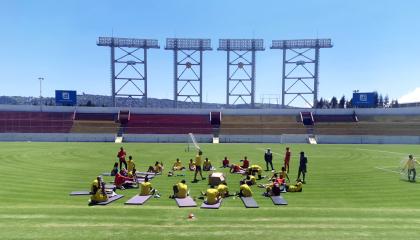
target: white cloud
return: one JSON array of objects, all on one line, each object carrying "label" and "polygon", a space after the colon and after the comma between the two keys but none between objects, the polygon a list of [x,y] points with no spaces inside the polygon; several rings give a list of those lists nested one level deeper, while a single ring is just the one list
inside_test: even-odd
[{"label": "white cloud", "polygon": [[408,93],[404,95],[399,98],[398,97],[398,102],[401,103],[405,103],[420,102],[420,87],[417,88],[411,92]]}]

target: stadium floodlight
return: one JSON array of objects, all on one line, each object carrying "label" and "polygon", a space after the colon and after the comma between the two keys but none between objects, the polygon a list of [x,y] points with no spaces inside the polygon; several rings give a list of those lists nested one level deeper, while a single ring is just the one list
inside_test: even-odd
[{"label": "stadium floodlight", "polygon": [[[226,104],[229,105],[232,97],[233,105],[240,101],[247,105],[251,105],[252,109],[255,105],[255,93],[256,51],[265,51],[263,39],[219,39],[219,44],[218,51],[227,51],[227,83]],[[231,60],[231,55],[233,56]]]},{"label": "stadium floodlight", "polygon": [[271,49],[290,49],[309,48],[332,48],[333,46],[331,39],[301,39],[299,40],[273,40],[272,43]]},{"label": "stadium floodlight", "polygon": [[198,101],[200,109],[202,106],[202,70],[203,52],[205,51],[212,50],[211,45],[211,39],[180,38],[167,38],[165,49],[168,50],[173,50],[174,54],[174,107],[178,107],[178,100],[181,100],[185,106],[194,106]]},{"label": "stadium floodlight", "polygon": [[126,38],[102,37],[99,37],[97,41],[97,45],[100,46],[118,47],[137,48],[160,48],[159,43],[158,45],[158,40],[152,39],[146,39]]},{"label": "stadium floodlight", "polygon": [[219,46],[217,50],[226,51],[263,51],[265,50],[264,45],[264,40],[262,39],[219,39]]},{"label": "stadium floodlight", "polygon": [[204,50],[202,51],[208,50],[212,50],[211,45],[211,39],[205,39],[185,38],[168,38],[167,37],[166,42],[165,50]]},{"label": "stadium floodlight", "polygon": [[[271,49],[279,49],[283,50],[283,62],[282,85],[282,107],[289,106],[299,97],[309,106],[316,107],[317,103],[319,79],[319,50],[322,48],[332,48],[333,46],[331,39],[300,39],[296,40],[273,40],[272,43]],[[313,96],[313,102],[309,101],[306,96],[311,95]],[[286,96],[291,96],[291,100],[286,104]]]},{"label": "stadium floodlight", "polygon": [[[97,46],[103,46],[110,47],[111,51],[111,90],[113,106],[117,106],[116,97],[118,96],[123,97],[124,100],[134,100],[134,98],[143,98],[143,103],[147,108],[147,49],[154,48],[154,49],[159,48],[158,40],[152,39],[121,38],[111,37],[99,37],[97,41]],[[115,57],[115,49],[119,50],[120,57]],[[143,54],[139,53],[139,49],[143,49]],[[115,72],[117,68],[118,73]]]}]

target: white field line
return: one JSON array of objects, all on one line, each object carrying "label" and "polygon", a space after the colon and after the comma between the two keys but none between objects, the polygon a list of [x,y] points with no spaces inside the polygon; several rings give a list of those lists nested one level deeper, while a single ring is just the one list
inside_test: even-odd
[{"label": "white field line", "polygon": [[[283,156],[282,154],[275,152],[271,151],[272,153],[276,155]],[[257,150],[260,150],[265,152],[267,150],[262,148],[257,148]]]},{"label": "white field line", "polygon": [[386,168],[380,167],[373,167],[376,169],[381,170],[387,172],[396,173],[402,175],[403,173],[399,171],[391,170]]},{"label": "white field line", "polygon": [[409,155],[405,153],[404,153],[389,151],[379,150],[369,149],[359,148],[355,148],[356,150],[369,151],[377,152],[386,153],[394,154],[403,155]]}]

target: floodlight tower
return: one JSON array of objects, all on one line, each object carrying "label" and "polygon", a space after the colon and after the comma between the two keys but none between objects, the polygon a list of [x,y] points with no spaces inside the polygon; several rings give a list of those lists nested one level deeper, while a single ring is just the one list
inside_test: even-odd
[{"label": "floodlight tower", "polygon": [[[160,48],[158,44],[158,40],[152,39],[119,38],[109,37],[99,37],[97,41],[97,45],[110,47],[111,51],[111,88],[112,102],[114,107],[117,105],[116,100],[116,96],[128,97],[126,98],[131,99],[143,97],[144,99],[144,106],[147,107],[147,50],[151,48]],[[116,58],[115,53],[115,49],[119,50],[121,56]],[[141,54],[139,50],[143,50]],[[119,73],[115,73],[117,69]]]},{"label": "floodlight tower", "polygon": [[[298,40],[273,40],[272,43],[271,49],[283,49],[283,61],[282,84],[282,107],[289,106],[298,97],[302,98],[307,104],[314,108],[316,107],[317,103],[319,79],[319,54],[320,48],[332,48],[333,46],[330,39],[302,39]],[[292,95],[293,98],[286,104],[285,99],[286,95]],[[313,99],[312,104],[304,95],[313,95]],[[305,90],[298,89],[299,86]]]},{"label": "floodlight tower", "polygon": [[[227,52],[227,91],[226,102],[228,106],[230,103],[230,99],[234,98],[233,105],[239,100],[242,100],[246,104],[250,104],[253,109],[255,105],[255,93],[256,65],[256,51],[265,51],[263,39],[219,39],[219,45],[218,50]],[[231,60],[232,53],[233,55]]]},{"label": "floodlight tower", "polygon": [[178,107],[178,100],[182,100],[184,102],[189,102],[194,103],[199,102],[200,108],[202,107],[202,70],[203,52],[207,50],[212,50],[211,45],[211,40],[209,39],[174,38],[167,38],[165,49],[168,50],[173,50],[174,56],[174,107]]}]

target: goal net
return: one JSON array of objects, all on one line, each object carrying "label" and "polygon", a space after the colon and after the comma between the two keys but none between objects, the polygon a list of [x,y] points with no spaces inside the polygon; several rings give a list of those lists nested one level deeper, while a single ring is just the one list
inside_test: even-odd
[{"label": "goal net", "polygon": [[188,136],[188,143],[186,151],[190,152],[190,149],[194,149],[193,148],[197,150],[200,150],[200,147],[197,142],[193,133],[189,133]]}]

